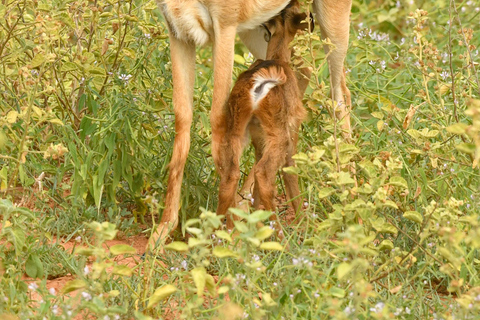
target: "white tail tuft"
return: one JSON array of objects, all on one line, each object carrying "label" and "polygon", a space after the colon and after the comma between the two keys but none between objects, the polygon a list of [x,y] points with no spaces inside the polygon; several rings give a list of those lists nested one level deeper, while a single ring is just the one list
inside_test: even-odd
[{"label": "white tail tuft", "polygon": [[255,73],[253,77],[254,81],[254,85],[250,91],[253,107],[254,111],[258,106],[258,105],[263,98],[268,94],[271,89],[278,85],[284,84],[287,80],[286,76],[282,67],[276,66],[271,66],[266,68],[262,68]]}]

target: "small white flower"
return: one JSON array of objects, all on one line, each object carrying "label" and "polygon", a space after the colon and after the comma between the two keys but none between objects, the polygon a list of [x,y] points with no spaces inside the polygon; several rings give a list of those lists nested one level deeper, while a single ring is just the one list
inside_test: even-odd
[{"label": "small white flower", "polygon": [[57,305],[53,305],[52,308],[52,313],[55,315],[57,315],[59,311],[59,310]]},{"label": "small white flower", "polygon": [[88,275],[90,272],[90,270],[87,265],[86,267],[85,265],[84,270],[84,275]]},{"label": "small white flower", "polygon": [[92,297],[90,293],[86,292],[82,292],[81,294],[84,300],[85,299],[87,301],[93,300],[92,299]]},{"label": "small white flower", "polygon": [[181,263],[182,268],[186,270],[187,270],[188,266],[186,259],[185,261],[184,259]]},{"label": "small white flower", "polygon": [[32,291],[36,291],[39,287],[38,286],[35,282],[33,282],[28,285],[28,289]]},{"label": "small white flower", "polygon": [[81,242],[82,238],[81,236],[77,236],[75,239],[76,242]]},{"label": "small white flower", "polygon": [[48,290],[51,295],[55,295],[56,293],[55,287],[54,289],[53,287]]},{"label": "small white flower", "polygon": [[411,314],[411,308],[410,310],[407,306],[405,309],[405,311],[407,314]]}]

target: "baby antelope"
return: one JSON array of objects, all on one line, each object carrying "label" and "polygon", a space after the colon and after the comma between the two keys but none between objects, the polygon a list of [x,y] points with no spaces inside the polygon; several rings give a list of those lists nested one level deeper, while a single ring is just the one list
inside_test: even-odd
[{"label": "baby antelope", "polygon": [[[216,164],[220,177],[219,203],[216,214],[227,215],[227,229],[233,229],[233,216],[226,211],[231,207],[235,207],[235,196],[240,176],[240,158],[249,136],[255,148],[254,183],[253,197],[255,209],[261,206],[266,210],[275,210],[275,177],[279,168],[295,165],[292,157],[296,152],[299,127],[306,113],[301,101],[311,73],[307,68],[301,69],[298,78],[289,65],[292,52],[288,45],[299,30],[307,29],[306,14],[299,12],[299,4],[297,0],[292,0],[288,6],[278,15],[265,24],[270,36],[267,52],[267,60],[258,60],[246,71],[240,75],[227,101],[220,127],[221,141],[219,158]],[[287,195],[294,210],[299,210],[302,202],[299,197],[298,176],[282,172]],[[271,220],[277,220],[276,215],[272,215]]]}]

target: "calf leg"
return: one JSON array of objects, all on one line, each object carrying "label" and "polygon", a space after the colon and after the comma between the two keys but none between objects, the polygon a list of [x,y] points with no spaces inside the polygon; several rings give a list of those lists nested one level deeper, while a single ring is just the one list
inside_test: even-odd
[{"label": "calf leg", "polygon": [[[256,164],[254,168],[255,180],[255,187],[258,191],[258,195],[259,199],[254,200],[259,202],[266,210],[275,211],[275,203],[274,199],[276,186],[275,181],[277,170],[284,164],[286,149],[284,140],[280,139],[278,141],[273,141],[267,137],[268,140],[261,159]],[[278,216],[274,213],[270,218],[271,221],[278,222]],[[284,238],[279,230],[277,235],[282,238]],[[277,135],[276,138],[281,137],[281,135]]]}]

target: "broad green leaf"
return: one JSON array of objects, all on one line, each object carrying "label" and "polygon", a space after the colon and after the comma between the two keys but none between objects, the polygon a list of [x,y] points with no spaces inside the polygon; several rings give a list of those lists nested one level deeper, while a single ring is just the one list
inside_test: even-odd
[{"label": "broad green leaf", "polygon": [[398,207],[395,202],[394,202],[390,200],[385,200],[385,203],[384,201],[383,206],[390,207],[396,209],[398,209]]},{"label": "broad green leaf", "polygon": [[218,257],[219,258],[233,257],[237,257],[238,255],[237,253],[225,247],[220,247],[218,246],[214,248],[212,252],[214,256]]},{"label": "broad green leaf", "polygon": [[383,240],[378,247],[379,249],[383,251],[388,250],[388,251],[393,249],[394,247],[393,242],[390,240]]},{"label": "broad green leaf", "polygon": [[249,230],[247,226],[244,222],[240,221],[234,221],[235,228],[240,232],[243,233],[249,232],[247,231]]},{"label": "broad green leaf", "polygon": [[349,173],[341,171],[341,172],[338,173],[338,176],[337,183],[340,185],[354,184],[356,182],[351,178]]},{"label": "broad green leaf", "polygon": [[167,250],[171,250],[179,252],[186,252],[189,250],[189,246],[186,243],[178,241],[174,241],[164,247]]},{"label": "broad green leaf", "polygon": [[195,247],[201,245],[207,244],[207,242],[205,240],[194,238],[193,237],[188,239],[188,247],[190,248]]},{"label": "broad green leaf", "polygon": [[136,320],[153,320],[153,318],[149,316],[147,316],[137,311],[135,311],[134,314]]},{"label": "broad green leaf", "polygon": [[269,250],[283,251],[284,249],[284,248],[280,243],[276,242],[264,242],[260,244],[260,249]]},{"label": "broad green leaf", "polygon": [[237,64],[244,65],[245,65],[245,59],[243,58],[244,57],[237,54],[234,55],[234,60]]},{"label": "broad green leaf", "polygon": [[353,266],[351,263],[343,262],[337,268],[337,275],[339,280],[342,280],[344,277],[346,275],[352,270]]},{"label": "broad green leaf", "polygon": [[384,223],[377,231],[379,232],[393,234],[397,234],[398,230],[392,225],[388,223]]},{"label": "broad green leaf", "polygon": [[71,62],[65,62],[60,69],[61,72],[68,72],[78,70],[78,66],[75,63]]},{"label": "broad green leaf", "polygon": [[408,188],[408,186],[407,182],[403,177],[399,176],[394,176],[390,178],[389,183],[391,185],[404,188]]},{"label": "broad green leaf", "polygon": [[191,274],[194,282],[197,289],[197,294],[200,298],[203,294],[206,282],[206,278],[207,274],[205,268],[203,267],[198,267],[191,270]]},{"label": "broad green leaf", "polygon": [[226,240],[229,242],[232,242],[233,240],[228,232],[227,232],[223,230],[217,230],[215,233],[216,236],[221,239]]},{"label": "broad green leaf", "polygon": [[12,110],[7,113],[6,118],[7,123],[12,124],[16,122],[19,114],[17,111],[13,110]]},{"label": "broad green leaf", "polygon": [[246,221],[253,224],[266,220],[272,215],[272,211],[258,210],[247,216]]},{"label": "broad green leaf", "polygon": [[28,276],[32,278],[42,278],[44,274],[44,270],[43,265],[40,260],[38,256],[35,254],[31,254],[28,258],[25,265],[25,271]]},{"label": "broad green leaf", "polygon": [[383,120],[378,120],[376,124],[378,131],[382,131],[384,127],[385,124]]},{"label": "broad green leaf", "polygon": [[327,197],[335,193],[336,190],[334,188],[330,187],[325,187],[327,188],[321,188],[319,191],[319,198],[322,199]]},{"label": "broad green leaf", "polygon": [[110,249],[111,254],[115,255],[126,254],[134,254],[136,253],[136,249],[135,249],[129,245],[123,244],[118,244],[111,246]]},{"label": "broad green leaf", "polygon": [[463,123],[456,123],[446,128],[447,131],[454,134],[460,135],[465,133],[465,131],[468,126],[467,124]]},{"label": "broad green leaf", "polygon": [[213,277],[209,274],[206,274],[206,287],[210,294],[214,295],[215,293],[215,281]]},{"label": "broad green leaf", "polygon": [[457,150],[458,150],[465,153],[472,154],[475,152],[476,148],[477,147],[473,144],[469,143],[461,143],[455,146]]},{"label": "broad green leaf", "polygon": [[82,280],[80,279],[76,279],[65,283],[67,284],[63,287],[62,292],[66,294],[67,293],[80,289],[84,288],[86,287],[86,283]]},{"label": "broad green leaf", "polygon": [[410,220],[419,224],[422,224],[423,222],[423,218],[421,214],[419,212],[415,211],[406,211],[403,215],[404,218]]},{"label": "broad green leaf", "polygon": [[329,291],[332,296],[339,298],[344,298],[345,296],[345,290],[337,287],[335,286],[333,286]]},{"label": "broad green leaf", "polygon": [[257,231],[255,235],[255,238],[259,239],[261,241],[266,239],[272,235],[274,231],[273,229],[268,226],[264,226]]},{"label": "broad green leaf", "polygon": [[34,56],[35,57],[31,60],[30,64],[30,68],[36,68],[43,64],[46,60],[45,56],[43,54],[39,53]]},{"label": "broad green leaf", "polygon": [[172,285],[168,284],[156,289],[152,296],[149,299],[148,306],[147,304],[147,309],[151,309],[153,307],[161,301],[167,298],[173,294],[177,291],[177,288]]},{"label": "broad green leaf", "polygon": [[413,137],[413,138],[418,139],[422,136],[420,132],[418,130],[414,129],[409,129],[408,131],[407,129],[407,134],[408,134]]},{"label": "broad green leaf", "polygon": [[129,267],[125,265],[116,265],[118,266],[114,266],[112,272],[113,274],[125,276],[131,276],[133,273],[132,269]]},{"label": "broad green leaf", "polygon": [[376,118],[381,120],[382,119],[384,118],[384,114],[381,112],[372,112],[371,115]]},{"label": "broad green leaf", "polygon": [[241,218],[242,219],[247,219],[248,215],[249,216],[247,212],[246,214],[243,210],[236,208],[229,208],[229,211],[235,215]]},{"label": "broad green leaf", "polygon": [[52,118],[54,119],[49,119],[48,122],[59,125],[63,126],[64,124],[61,120],[57,118]]},{"label": "broad green leaf", "polygon": [[227,286],[221,286],[217,291],[218,294],[221,295],[219,294],[224,294],[228,292],[229,291],[229,287]]}]

